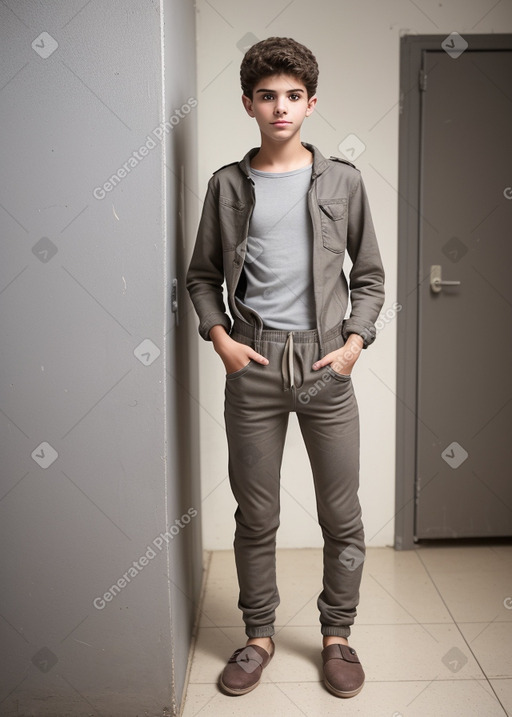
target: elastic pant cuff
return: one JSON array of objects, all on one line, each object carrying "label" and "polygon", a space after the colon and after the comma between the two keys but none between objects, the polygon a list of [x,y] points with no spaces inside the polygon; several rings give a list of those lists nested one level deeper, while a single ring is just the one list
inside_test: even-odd
[{"label": "elastic pant cuff", "polygon": [[324,636],[334,636],[348,638],[351,632],[350,626],[332,626],[322,625],[321,630],[321,634]]},{"label": "elastic pant cuff", "polygon": [[246,634],[249,638],[259,638],[270,637],[275,634],[274,625],[269,625],[267,626],[256,627],[254,626],[247,626],[245,630]]}]

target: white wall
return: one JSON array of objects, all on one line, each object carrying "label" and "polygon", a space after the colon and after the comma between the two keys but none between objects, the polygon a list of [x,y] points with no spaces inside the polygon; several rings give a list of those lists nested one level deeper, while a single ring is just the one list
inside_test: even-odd
[{"label": "white wall", "polygon": [[[324,155],[341,155],[337,145],[353,132],[367,147],[355,161],[366,183],[386,272],[386,298],[384,312],[396,301],[397,209],[398,163],[399,38],[403,34],[439,34],[442,39],[451,32],[468,33],[512,32],[512,7],[509,1],[496,4],[493,0],[423,0],[420,7],[409,0],[361,0],[357,3],[335,0],[252,1],[242,0],[197,0],[199,132],[199,185],[202,198],[211,173],[221,165],[240,159],[249,148],[260,144],[256,123],[245,114],[240,99],[239,68],[243,53],[239,46],[252,44],[248,34],[260,39],[274,35],[292,37],[312,48],[320,65],[317,111],[304,123],[302,138],[316,145]],[[396,330],[393,322],[387,325],[356,365],[354,381],[361,417],[361,498],[368,545],[393,545],[394,527]],[[227,477],[227,455],[223,421],[224,369],[211,344],[200,341],[200,383],[203,532],[205,549],[224,549],[232,546],[234,504]],[[322,544],[317,521],[311,473],[296,420],[292,415],[282,473],[282,512],[278,543],[280,547],[316,547]]]}]

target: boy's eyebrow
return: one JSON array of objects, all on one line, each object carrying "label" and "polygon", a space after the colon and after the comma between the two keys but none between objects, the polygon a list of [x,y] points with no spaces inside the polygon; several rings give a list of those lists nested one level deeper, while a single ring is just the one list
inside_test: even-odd
[{"label": "boy's eyebrow", "polygon": [[[260,89],[256,91],[256,94],[261,93],[275,93],[276,91],[277,90],[267,89]],[[293,92],[295,93],[304,92],[304,90],[300,88],[296,88],[298,89],[290,89],[285,91],[288,92]]]}]

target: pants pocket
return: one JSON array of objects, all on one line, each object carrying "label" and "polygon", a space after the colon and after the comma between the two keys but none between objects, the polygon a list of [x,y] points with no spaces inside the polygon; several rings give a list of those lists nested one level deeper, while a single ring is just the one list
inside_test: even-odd
[{"label": "pants pocket", "polygon": [[232,380],[238,378],[242,376],[249,370],[253,363],[254,362],[250,359],[248,363],[240,369],[234,372],[232,372],[228,374],[226,374],[226,380]]},{"label": "pants pocket", "polygon": [[352,378],[350,374],[343,374],[339,373],[333,369],[331,365],[328,365],[326,368],[329,374],[333,376],[336,380],[344,382],[351,381]]}]

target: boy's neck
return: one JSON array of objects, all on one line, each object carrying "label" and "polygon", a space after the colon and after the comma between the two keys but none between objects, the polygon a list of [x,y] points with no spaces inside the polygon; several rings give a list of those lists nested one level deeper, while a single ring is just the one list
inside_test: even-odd
[{"label": "boy's neck", "polygon": [[269,142],[267,137],[262,137],[261,147],[251,160],[251,167],[260,171],[273,172],[284,172],[291,171],[305,167],[312,163],[312,153],[301,144],[300,139],[288,142]]}]

